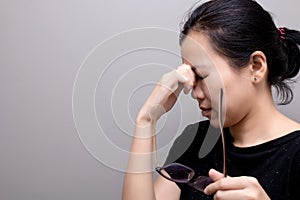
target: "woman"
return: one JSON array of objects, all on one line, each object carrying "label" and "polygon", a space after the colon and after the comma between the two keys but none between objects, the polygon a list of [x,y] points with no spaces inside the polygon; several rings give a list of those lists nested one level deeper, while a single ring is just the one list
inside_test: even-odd
[{"label": "woman", "polygon": [[[300,32],[293,30],[276,27],[269,13],[264,10],[259,4],[251,0],[212,0],[201,5],[192,12],[182,29],[181,41],[183,64],[171,72],[164,75],[141,109],[136,120],[136,128],[131,150],[132,154],[129,161],[128,172],[125,177],[123,192],[123,200],[148,199],[161,199],[165,200],[186,199],[220,199],[224,200],[243,199],[300,199],[300,194],[297,190],[300,180],[300,124],[286,117],[277,110],[272,95],[272,87],[276,89],[282,104],[287,104],[292,100],[293,94],[288,84],[297,75],[300,65],[300,52],[298,46],[300,42]],[[218,115],[224,115],[223,123],[227,148],[227,163],[222,163],[222,140],[218,142],[207,156],[199,159],[198,152],[209,124],[205,121],[197,124],[197,134],[191,146],[175,161],[189,167],[199,175],[209,176],[211,181],[201,192],[189,183],[177,183],[167,180],[172,175],[159,176],[154,182],[151,171],[152,135],[155,129],[156,122],[163,113],[169,111],[175,103],[178,96],[182,90],[187,94],[192,89],[192,95],[198,102],[203,115],[210,119],[212,125],[218,127],[216,120]],[[225,101],[221,101],[226,112],[218,112],[217,95],[218,88],[222,88]],[[181,144],[180,140],[193,126],[188,127],[173,146],[170,155]],[[222,164],[227,165],[227,174],[222,173]],[[130,173],[143,171],[146,173]]]}]

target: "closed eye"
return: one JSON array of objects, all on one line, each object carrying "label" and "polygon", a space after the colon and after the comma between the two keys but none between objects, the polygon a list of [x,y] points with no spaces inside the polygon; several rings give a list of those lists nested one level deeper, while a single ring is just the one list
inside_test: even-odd
[{"label": "closed eye", "polygon": [[204,75],[200,74],[200,73],[197,69],[197,68],[193,66],[191,67],[193,72],[194,72],[195,76],[195,80],[197,81],[198,80],[203,80],[209,75]]},{"label": "closed eye", "polygon": [[199,76],[199,75],[195,73],[196,74],[195,77],[196,81],[199,80],[203,80],[209,75]]}]

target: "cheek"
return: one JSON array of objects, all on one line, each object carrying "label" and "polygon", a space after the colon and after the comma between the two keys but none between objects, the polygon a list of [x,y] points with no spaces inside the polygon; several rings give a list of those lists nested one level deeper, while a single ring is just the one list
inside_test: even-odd
[{"label": "cheek", "polygon": [[231,126],[237,123],[241,120],[246,116],[250,109],[251,102],[255,100],[251,97],[249,90],[249,88],[241,87],[243,86],[237,84],[236,86],[229,89],[227,89],[226,100],[225,98],[226,104],[225,102],[226,108],[225,106],[226,112],[226,124],[227,126]]},{"label": "cheek", "polygon": [[218,83],[221,81],[215,81],[217,80],[212,78],[214,77],[211,77],[206,80],[205,79],[205,84],[204,91],[206,95],[206,96],[210,101],[212,105],[212,107],[217,109],[218,102],[220,89],[223,88],[222,84]]},{"label": "cheek", "polygon": [[211,72],[209,76],[206,80],[207,89],[210,95],[210,98],[212,106],[217,110],[218,110],[218,106],[220,90],[222,87],[224,90],[224,85],[222,80],[218,73],[214,72]]}]

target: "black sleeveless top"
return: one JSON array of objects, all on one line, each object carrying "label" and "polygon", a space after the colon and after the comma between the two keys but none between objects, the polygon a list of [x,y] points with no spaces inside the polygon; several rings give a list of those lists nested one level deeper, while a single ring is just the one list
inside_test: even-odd
[{"label": "black sleeveless top", "polygon": [[[227,165],[228,175],[233,177],[238,176],[251,176],[256,178],[272,200],[300,200],[300,131],[295,131],[284,136],[262,144],[250,147],[243,148],[235,147],[232,143],[232,139],[229,130],[225,130],[225,137],[227,152]],[[208,176],[208,171],[212,168],[222,172],[223,168],[222,142],[220,137],[211,143],[209,151],[205,155],[200,151],[200,147],[205,144],[204,140],[207,142],[205,138],[207,133],[211,135],[215,135],[219,136],[219,129],[214,128],[209,125],[209,121],[205,121],[187,126],[183,132],[175,141],[169,153],[166,163],[177,162],[188,166],[196,172],[195,177],[202,175]],[[208,196],[203,193],[196,190],[186,184],[177,184],[181,190],[181,194],[180,199],[185,200],[208,200],[213,199],[213,196]]]}]

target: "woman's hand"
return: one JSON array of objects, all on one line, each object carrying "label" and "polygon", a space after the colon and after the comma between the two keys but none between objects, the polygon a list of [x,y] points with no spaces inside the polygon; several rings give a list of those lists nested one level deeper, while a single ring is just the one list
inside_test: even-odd
[{"label": "woman's hand", "polygon": [[183,64],[170,72],[163,75],[157,85],[154,89],[141,109],[138,115],[137,119],[137,123],[142,122],[153,122],[159,119],[162,115],[170,110],[174,105],[182,89],[186,95],[193,87],[195,80],[195,75],[190,66],[185,64]]},{"label": "woman's hand", "polygon": [[214,199],[217,200],[251,200],[255,199],[260,200],[270,200],[270,199],[264,190],[259,183],[256,178],[252,177],[245,176],[237,177],[228,177],[228,175],[225,179],[223,174],[213,169],[212,168],[209,172],[210,179],[211,178],[214,182],[206,187],[204,191],[205,194],[210,195],[214,194]]}]

